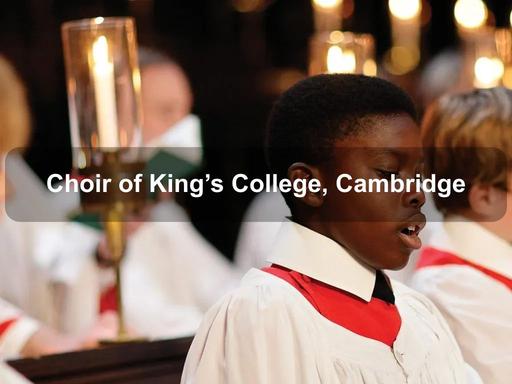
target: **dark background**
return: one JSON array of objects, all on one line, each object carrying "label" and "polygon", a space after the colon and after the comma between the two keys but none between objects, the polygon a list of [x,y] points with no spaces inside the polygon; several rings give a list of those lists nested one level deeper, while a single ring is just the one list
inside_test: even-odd
[{"label": "dark background", "polygon": [[[255,177],[266,172],[262,150],[246,151],[243,147],[261,147],[266,118],[273,102],[281,92],[307,73],[308,40],[313,31],[311,0],[268,0],[260,11],[243,13],[236,10],[234,5],[245,2],[238,0],[113,0],[107,1],[31,0],[10,0],[0,2],[0,52],[15,65],[27,87],[33,114],[33,134],[31,147],[46,147],[50,149],[42,156],[40,151],[29,150],[26,155],[28,162],[42,179],[54,172],[67,173],[71,166],[71,156],[50,148],[70,147],[67,105],[60,27],[64,21],[101,16],[132,16],[136,20],[139,44],[162,49],[178,60],[189,75],[195,95],[194,112],[202,119],[205,148],[206,172],[220,176],[231,174],[235,170]],[[196,200],[188,199],[184,202],[199,230],[228,257],[232,256],[240,221],[251,196],[223,194]],[[376,40],[378,57],[382,56],[390,44],[390,28],[386,0],[345,0],[343,30],[372,33]],[[458,44],[453,17],[454,0],[424,0],[424,17],[431,20],[423,28],[422,62],[443,50]],[[507,26],[512,5],[512,0],[485,0],[498,26]],[[201,210],[216,210],[226,217],[225,222],[201,222],[194,219]],[[235,149],[226,156],[211,156],[208,146],[227,146]]]}]

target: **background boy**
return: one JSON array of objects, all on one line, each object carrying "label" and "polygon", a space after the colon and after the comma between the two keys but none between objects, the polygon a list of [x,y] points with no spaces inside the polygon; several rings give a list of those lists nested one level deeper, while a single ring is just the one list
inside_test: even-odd
[{"label": "background boy", "polygon": [[422,126],[422,135],[426,147],[436,148],[427,159],[429,171],[439,175],[464,175],[468,188],[465,194],[454,194],[444,199],[434,195],[436,205],[444,216],[444,223],[429,241],[429,246],[422,250],[417,270],[412,281],[413,286],[428,296],[438,307],[449,323],[460,346],[465,359],[478,371],[485,383],[510,383],[512,376],[512,129],[512,92],[504,88],[495,88],[463,94],[443,97],[429,109]]}]

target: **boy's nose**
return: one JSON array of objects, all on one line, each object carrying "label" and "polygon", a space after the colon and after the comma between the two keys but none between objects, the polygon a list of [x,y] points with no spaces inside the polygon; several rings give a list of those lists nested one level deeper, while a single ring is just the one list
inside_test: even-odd
[{"label": "boy's nose", "polygon": [[404,193],[403,197],[404,201],[404,205],[407,207],[421,208],[425,203],[426,199],[424,192],[421,190],[417,191],[413,191]]}]

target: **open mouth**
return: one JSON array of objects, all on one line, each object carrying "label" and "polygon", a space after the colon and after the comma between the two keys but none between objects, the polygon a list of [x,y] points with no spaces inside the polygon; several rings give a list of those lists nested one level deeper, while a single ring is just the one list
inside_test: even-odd
[{"label": "open mouth", "polygon": [[405,235],[410,236],[418,236],[418,235],[421,230],[420,226],[418,225],[411,225],[406,228],[403,228],[400,232]]},{"label": "open mouth", "polygon": [[399,236],[406,247],[410,249],[417,249],[421,248],[422,244],[419,234],[424,227],[425,223],[424,216],[421,214],[422,218],[417,222],[413,223],[409,222],[405,227],[401,227],[399,231]]}]

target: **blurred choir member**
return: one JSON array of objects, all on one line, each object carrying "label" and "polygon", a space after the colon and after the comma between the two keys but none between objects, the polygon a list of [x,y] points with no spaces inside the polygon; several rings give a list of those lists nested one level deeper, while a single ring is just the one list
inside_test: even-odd
[{"label": "blurred choir member", "polygon": [[[136,332],[153,337],[175,337],[194,334],[206,310],[239,281],[240,275],[226,258],[215,248],[203,238],[190,221],[186,211],[177,203],[173,194],[160,194],[145,220],[130,237],[123,267],[124,283],[123,288],[125,309],[128,323]],[[144,143],[147,148],[149,164],[157,164],[153,167],[157,173],[173,173],[173,177],[185,177],[201,167],[202,159],[201,127],[199,118],[191,113],[193,97],[189,82],[182,68],[166,55],[147,49],[140,49],[139,56],[142,82],[143,130]],[[108,258],[104,244],[99,251]]]},{"label": "blurred choir member", "polygon": [[[437,152],[427,157],[429,172],[439,175],[464,176],[469,189],[463,194],[455,194],[446,198],[435,197],[435,202],[445,219],[443,225],[433,234],[429,243],[422,251],[416,272],[412,281],[414,287],[428,296],[442,312],[449,323],[460,346],[466,361],[478,371],[485,383],[502,384],[510,383],[512,379],[512,91],[502,88],[478,90],[469,93],[442,97],[428,110],[423,122],[422,133],[425,146],[439,148]],[[497,155],[496,150],[500,150],[505,159]]]},{"label": "blurred choir member", "polygon": [[[16,199],[17,190],[10,181],[11,174],[5,170],[6,156],[10,150],[27,145],[30,127],[30,116],[23,85],[14,70],[6,60],[0,57],[0,358],[10,358],[18,356],[32,356],[65,351],[94,346],[98,337],[115,335],[115,317],[108,313],[97,322],[97,315],[89,316],[86,306],[77,295],[74,284],[63,260],[49,259],[45,257],[51,244],[45,243],[44,233],[52,232],[53,223],[21,223],[10,220],[5,211],[6,200]],[[80,257],[78,247],[68,255],[71,259]],[[80,280],[80,271],[76,269],[71,274]]]}]

